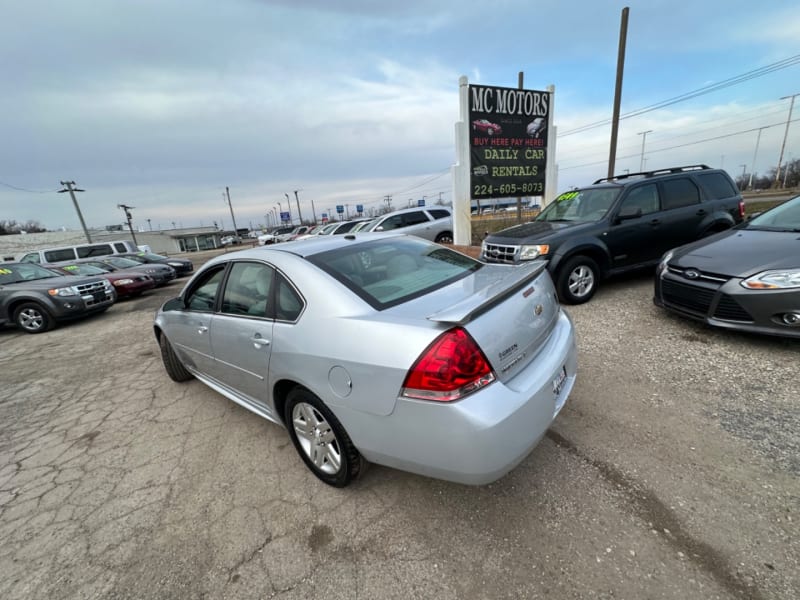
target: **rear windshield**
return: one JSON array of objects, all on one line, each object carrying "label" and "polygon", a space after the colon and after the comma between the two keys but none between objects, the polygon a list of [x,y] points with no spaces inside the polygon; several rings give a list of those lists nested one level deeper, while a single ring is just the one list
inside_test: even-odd
[{"label": "rear windshield", "polygon": [[429,293],[467,276],[482,268],[483,264],[465,255],[415,237],[401,237],[388,239],[375,240],[310,256],[308,260],[337,279],[376,309],[383,310]]}]

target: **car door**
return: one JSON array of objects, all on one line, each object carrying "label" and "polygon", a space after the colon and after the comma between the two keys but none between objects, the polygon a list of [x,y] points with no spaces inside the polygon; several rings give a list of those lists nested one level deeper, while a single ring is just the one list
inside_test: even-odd
[{"label": "car door", "polygon": [[699,235],[699,228],[705,217],[712,211],[712,207],[701,204],[700,189],[690,177],[676,177],[664,180],[660,184],[660,193],[662,205],[661,222],[661,228],[662,254],[667,251],[678,246],[694,241]]},{"label": "car door", "polygon": [[271,299],[275,273],[273,268],[265,263],[254,261],[238,261],[231,264],[217,313],[211,323],[211,335],[214,360],[214,378],[238,395],[243,401],[255,405],[262,411],[269,412],[269,366],[274,322],[271,316]]},{"label": "car door", "polygon": [[416,236],[434,241],[436,234],[433,228],[433,222],[428,216],[426,212],[422,210],[412,211],[403,214],[403,233]]},{"label": "car door", "polygon": [[[653,182],[631,188],[623,198],[612,219],[612,224],[602,236],[609,250],[612,269],[624,268],[651,261],[657,260],[662,254],[660,203],[657,185]],[[624,217],[634,213],[640,214],[632,218]]]},{"label": "car door", "polygon": [[214,376],[214,360],[211,344],[211,326],[217,299],[217,293],[221,286],[225,271],[225,266],[221,265],[207,273],[188,290],[181,307],[176,306],[170,313],[166,333],[169,340],[184,365],[205,375]]}]

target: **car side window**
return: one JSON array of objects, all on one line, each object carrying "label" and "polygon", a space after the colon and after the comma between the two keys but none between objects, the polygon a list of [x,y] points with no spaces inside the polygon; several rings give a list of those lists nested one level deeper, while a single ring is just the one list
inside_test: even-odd
[{"label": "car side window", "polygon": [[659,199],[656,184],[645,184],[637,187],[631,190],[627,197],[623,201],[621,205],[620,212],[630,213],[640,209],[642,215],[658,212],[659,208]]},{"label": "car side window", "polygon": [[275,309],[275,319],[283,321],[296,321],[302,312],[304,304],[302,299],[294,288],[283,275],[277,274],[276,278]]},{"label": "car side window", "polygon": [[404,226],[403,219],[403,215],[393,215],[393,216],[386,218],[379,226],[383,231],[387,231],[396,229]]},{"label": "car side window", "polygon": [[668,210],[700,203],[699,190],[694,182],[688,178],[677,178],[663,181],[662,184],[663,193],[662,202],[663,210]]},{"label": "car side window", "polygon": [[449,212],[443,209],[432,209],[428,211],[435,219],[440,219],[447,218],[451,216]]},{"label": "car side window", "polygon": [[27,263],[35,263],[40,264],[41,262],[40,257],[38,253],[29,253],[22,257],[20,262]]},{"label": "car side window", "polygon": [[202,312],[212,312],[214,308],[217,292],[222,281],[225,270],[223,264],[217,268],[210,271],[204,276],[190,292],[186,302],[187,309]]},{"label": "car side window", "polygon": [[403,219],[403,226],[410,226],[429,222],[430,220],[426,214],[422,211],[413,211],[402,215]]},{"label": "car side window", "polygon": [[264,263],[244,262],[239,262],[232,264],[227,280],[222,298],[221,312],[233,315],[242,315],[258,317],[266,317],[268,301],[273,279],[273,269]]},{"label": "car side window", "polygon": [[696,176],[706,190],[711,199],[722,199],[734,197],[737,193],[734,182],[730,180],[727,176],[719,172],[712,173],[698,173]]}]

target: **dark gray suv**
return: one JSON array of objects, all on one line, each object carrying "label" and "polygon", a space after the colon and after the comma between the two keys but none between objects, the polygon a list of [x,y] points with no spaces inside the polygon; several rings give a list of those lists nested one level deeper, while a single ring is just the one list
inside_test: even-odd
[{"label": "dark gray suv", "polygon": [[64,276],[33,263],[0,263],[0,325],[13,322],[25,332],[34,334],[49,330],[59,321],[79,318],[106,310],[115,302],[116,294],[111,283],[106,278],[96,277]]},{"label": "dark gray suv", "polygon": [[666,251],[731,227],[744,219],[744,204],[740,192],[727,172],[701,164],[619,176],[597,180],[592,185],[562,193],[533,220],[489,235],[482,244],[481,258],[487,262],[514,263],[542,258],[546,260],[562,303],[582,304],[592,297],[603,278],[633,269],[656,264]]}]

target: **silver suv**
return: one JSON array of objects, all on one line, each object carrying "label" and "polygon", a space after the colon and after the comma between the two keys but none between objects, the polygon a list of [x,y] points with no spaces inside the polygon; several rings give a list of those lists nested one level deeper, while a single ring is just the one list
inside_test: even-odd
[{"label": "silver suv", "polygon": [[416,207],[396,211],[380,216],[362,231],[376,232],[391,231],[421,237],[437,243],[452,244],[453,240],[453,225],[451,209],[443,207],[428,208],[424,207]]}]

